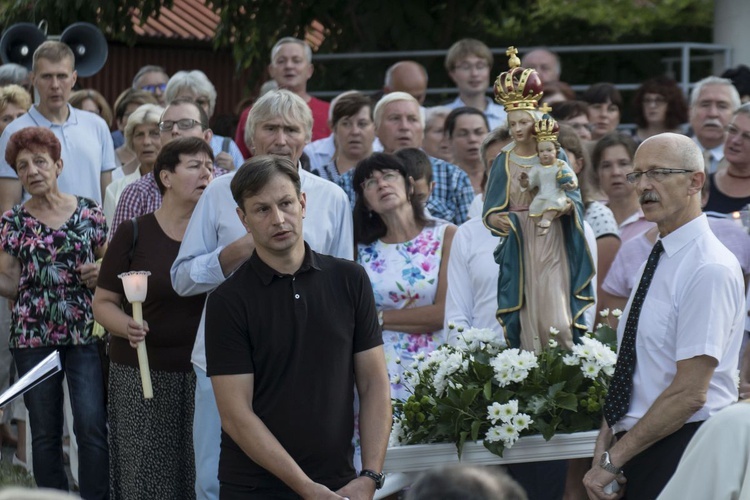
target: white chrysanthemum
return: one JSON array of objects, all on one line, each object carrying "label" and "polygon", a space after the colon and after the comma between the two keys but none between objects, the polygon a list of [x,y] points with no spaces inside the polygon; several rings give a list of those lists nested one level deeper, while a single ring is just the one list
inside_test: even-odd
[{"label": "white chrysanthemum", "polygon": [[556,336],[557,335],[561,332],[560,331],[554,327],[550,327],[549,332],[552,336]]},{"label": "white chrysanthemum", "polygon": [[538,361],[537,357],[533,352],[527,351],[521,351],[521,353],[519,354],[516,366],[524,370],[529,370],[538,366]]},{"label": "white chrysanthemum", "polygon": [[581,370],[585,378],[586,377],[592,379],[597,377],[601,369],[599,365],[595,362],[586,360],[582,361]]},{"label": "white chrysanthemum", "polygon": [[563,356],[562,360],[565,365],[570,366],[574,366],[578,365],[579,361],[578,357],[576,355],[572,354],[567,354]]},{"label": "white chrysanthemum", "polygon": [[531,423],[533,423],[529,415],[523,413],[519,413],[513,417],[512,422],[513,425],[519,433],[524,430],[528,429]]},{"label": "white chrysanthemum", "polygon": [[517,441],[519,437],[519,432],[516,428],[512,423],[506,423],[500,426],[499,433],[503,442],[504,442],[506,448],[510,448]]},{"label": "white chrysanthemum", "polygon": [[422,361],[425,359],[425,355],[424,352],[420,352],[415,356],[416,360],[421,361]]},{"label": "white chrysanthemum", "polygon": [[622,313],[623,312],[619,309],[615,309],[612,311],[612,315],[617,319],[618,319],[621,317]]},{"label": "white chrysanthemum", "polygon": [[601,311],[600,310],[600,315],[603,319],[604,318],[608,317],[610,312],[608,308],[606,308]]},{"label": "white chrysanthemum", "polygon": [[502,414],[503,405],[495,401],[493,404],[487,407],[487,411],[488,419],[493,425],[501,418]]},{"label": "white chrysanthemum", "polygon": [[400,420],[396,419],[393,423],[391,432],[389,438],[388,447],[400,446],[405,436],[404,435],[403,428]]},{"label": "white chrysanthemum", "polygon": [[511,400],[504,404],[494,403],[493,406],[498,405],[497,407],[499,418],[502,422],[507,423],[511,421],[514,416],[518,414],[518,400]]},{"label": "white chrysanthemum", "polygon": [[615,366],[614,364],[612,365],[607,365],[602,368],[602,371],[608,376],[613,376],[615,371]]},{"label": "white chrysanthemum", "polygon": [[555,348],[558,346],[558,342],[557,341],[553,339],[549,339],[549,341],[548,343],[550,348]]},{"label": "white chrysanthemum", "polygon": [[527,378],[529,374],[529,370],[520,370],[516,369],[511,371],[511,375],[510,377],[512,382],[518,383],[522,382]]},{"label": "white chrysanthemum", "polygon": [[484,438],[489,442],[496,442],[500,441],[504,438],[501,433],[501,426],[494,426],[489,428]]},{"label": "white chrysanthemum", "polygon": [[495,372],[495,379],[500,387],[504,387],[512,382],[511,377],[511,370],[502,370]]}]

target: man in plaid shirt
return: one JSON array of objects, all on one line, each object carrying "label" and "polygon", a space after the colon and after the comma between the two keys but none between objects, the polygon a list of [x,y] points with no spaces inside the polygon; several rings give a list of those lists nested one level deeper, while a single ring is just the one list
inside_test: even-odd
[{"label": "man in plaid shirt", "polygon": [[[392,153],[402,148],[412,147],[421,148],[424,135],[424,118],[417,100],[409,94],[402,92],[392,92],[384,96],[377,104],[374,111],[376,134],[383,146],[384,153]],[[431,216],[460,225],[468,219],[468,209],[474,197],[474,192],[467,174],[457,166],[436,158],[430,157],[433,174],[434,188],[426,206]],[[348,195],[352,206],[357,199],[352,181],[355,169],[351,169],[339,178],[338,183]]]}]

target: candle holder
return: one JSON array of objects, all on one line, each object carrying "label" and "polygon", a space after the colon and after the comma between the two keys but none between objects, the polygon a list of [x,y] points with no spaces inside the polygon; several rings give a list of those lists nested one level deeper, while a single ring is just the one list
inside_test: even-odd
[{"label": "candle holder", "polygon": [[[142,327],[143,321],[142,304],[146,297],[147,293],[147,279],[151,273],[147,271],[133,271],[117,275],[123,282],[123,286],[126,297],[132,306],[134,320]],[[153,399],[153,391],[145,341],[142,341],[137,344],[137,353],[144,396],[145,399]]]}]

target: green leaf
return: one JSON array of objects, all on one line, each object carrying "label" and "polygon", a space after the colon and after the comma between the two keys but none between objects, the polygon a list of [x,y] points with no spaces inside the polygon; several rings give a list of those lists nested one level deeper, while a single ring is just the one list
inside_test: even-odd
[{"label": "green leaf", "polygon": [[489,380],[485,383],[483,390],[483,394],[486,400],[488,400],[488,401],[492,399],[492,382],[493,381]]},{"label": "green leaf", "polygon": [[482,420],[475,420],[472,422],[471,429],[471,437],[472,441],[477,441],[478,439],[480,428],[482,424]]},{"label": "green leaf", "polygon": [[477,388],[466,389],[461,391],[461,404],[463,408],[469,407],[472,403],[476,397],[481,391],[481,389]]},{"label": "green leaf", "polygon": [[572,411],[574,412],[577,411],[578,405],[578,401],[576,395],[569,393],[562,392],[557,394],[554,400],[557,407]]}]

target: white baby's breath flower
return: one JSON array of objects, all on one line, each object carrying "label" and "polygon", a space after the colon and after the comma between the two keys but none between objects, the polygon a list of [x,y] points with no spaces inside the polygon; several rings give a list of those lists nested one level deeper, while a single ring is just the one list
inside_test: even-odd
[{"label": "white baby's breath flower", "polygon": [[528,414],[520,413],[513,417],[512,422],[513,425],[519,433],[524,430],[528,429],[529,425],[534,422],[532,421]]},{"label": "white baby's breath flower", "polygon": [[401,383],[401,379],[400,375],[396,374],[391,377],[390,382],[393,385],[398,385]]},{"label": "white baby's breath flower", "polygon": [[610,312],[608,308],[606,308],[601,311],[600,310],[600,315],[603,319],[604,318],[608,317]]},{"label": "white baby's breath flower", "polygon": [[455,324],[451,322],[451,323],[448,324],[448,328],[451,330],[455,329]]},{"label": "white baby's breath flower", "polygon": [[[597,330],[604,327],[604,324],[602,323],[597,323],[596,327],[595,329]],[[587,332],[586,336],[587,336],[591,337],[590,336]]]},{"label": "white baby's breath flower", "polygon": [[560,332],[559,330],[554,327],[550,327],[549,331],[552,336],[555,336],[559,334]]},{"label": "white baby's breath flower", "polygon": [[622,311],[619,309],[615,309],[612,311],[612,315],[616,318],[619,319],[621,316],[622,315]]},{"label": "white baby's breath flower", "polygon": [[558,342],[557,341],[553,339],[549,339],[549,347],[554,348],[555,348],[558,346]]},{"label": "white baby's breath flower", "polygon": [[401,360],[400,358],[396,358],[395,361],[396,364],[401,364]]},{"label": "white baby's breath flower", "polygon": [[418,354],[417,352],[416,358],[418,361],[422,361],[425,359],[425,355],[424,352],[419,352]]}]

